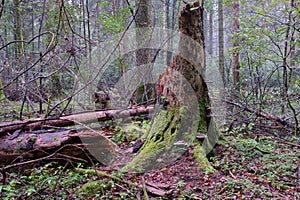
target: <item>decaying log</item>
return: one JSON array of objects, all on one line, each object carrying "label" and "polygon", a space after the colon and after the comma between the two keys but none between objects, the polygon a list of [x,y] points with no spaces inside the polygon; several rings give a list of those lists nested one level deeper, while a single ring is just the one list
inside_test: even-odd
[{"label": "decaying log", "polygon": [[[88,129],[83,131],[78,128],[72,130],[60,127],[62,127],[75,125],[77,123],[82,124],[86,124],[90,122],[94,122],[108,120],[114,118],[128,117],[138,115],[151,113],[153,110],[153,106],[146,107],[138,107],[125,110],[109,110],[65,116],[58,119],[38,119],[14,122],[12,123],[1,123],[0,146],[0,168],[8,165],[13,167],[17,167],[16,163],[22,163],[27,164],[29,160],[37,161],[41,160],[50,159],[49,154],[52,159],[76,160],[74,161],[85,160],[89,162],[90,158],[94,158],[86,150],[95,149],[100,152],[105,152],[106,156],[109,154],[114,154],[118,149],[117,145],[116,145],[105,136],[105,132],[101,130],[90,130]],[[51,155],[59,149],[61,149],[55,155]],[[51,127],[56,129],[48,129]],[[99,160],[99,156],[95,159]]]},{"label": "decaying log", "polygon": [[[93,157],[84,149],[89,145],[95,145],[104,147],[103,143],[107,143],[101,131],[94,132],[88,131],[83,131],[77,132],[73,130],[68,130],[50,130],[41,134],[37,132],[30,132],[22,133],[17,137],[13,139],[9,136],[2,136],[0,139],[0,167],[17,163],[27,162],[29,160],[37,160],[45,157],[47,158],[51,154],[59,149],[61,150],[54,155],[50,157],[52,159],[56,158],[57,160],[66,159],[77,161],[84,161],[89,162],[89,157]],[[86,144],[82,143],[80,139],[89,138],[90,141],[95,141],[94,143]]]},{"label": "decaying log", "polygon": [[125,110],[108,110],[93,112],[77,114],[62,117],[53,119],[54,118],[50,118],[44,119],[40,118],[27,120],[11,122],[4,122],[0,123],[0,137],[7,134],[13,134],[15,131],[20,130],[23,132],[26,131],[30,131],[42,129],[46,129],[50,127],[52,128],[57,127],[63,127],[72,126],[76,124],[85,124],[95,122],[95,120],[102,121],[110,120],[114,118],[120,118],[139,115],[146,114],[153,112],[153,106],[149,106],[145,107],[141,106]]}]

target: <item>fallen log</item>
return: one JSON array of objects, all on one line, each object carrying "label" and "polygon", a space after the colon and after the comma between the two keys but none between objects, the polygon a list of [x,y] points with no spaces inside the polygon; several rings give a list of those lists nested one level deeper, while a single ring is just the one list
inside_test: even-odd
[{"label": "fallen log", "polygon": [[[119,147],[105,136],[106,132],[101,130],[93,131],[87,130],[78,132],[73,130],[63,130],[57,131],[51,130],[46,133],[40,134],[30,132],[21,134],[16,138],[10,141],[9,136],[5,136],[0,139],[0,171],[8,169],[30,164],[32,166],[39,166],[42,162],[52,160],[70,162],[93,163],[93,161],[100,162],[106,165],[109,161],[103,159],[114,156],[121,151]],[[103,157],[93,154],[95,152],[104,153]],[[132,152],[127,152],[131,155]]]},{"label": "fallen log", "polygon": [[[91,159],[106,163],[110,161],[103,161],[109,157],[115,157],[115,154],[119,153],[119,147],[107,138],[105,131],[98,129],[97,130],[89,129],[87,125],[84,131],[77,127],[71,130],[63,127],[72,126],[77,124],[82,125],[99,121],[103,121],[112,119],[127,118],[131,116],[146,114],[153,112],[153,106],[145,106],[123,110],[107,110],[88,113],[84,113],[61,117],[57,119],[34,119],[0,124],[1,129],[0,140],[0,172],[3,169],[13,168],[46,160],[52,159],[77,162],[85,160],[89,163]],[[94,159],[90,152],[91,149],[95,157],[94,152],[104,153],[103,159],[99,154]]]},{"label": "fallen log", "polygon": [[50,117],[45,119],[41,118],[27,120],[11,122],[4,122],[0,123],[0,137],[7,134],[12,134],[16,131],[21,130],[21,132],[28,131],[59,127],[64,127],[73,126],[77,124],[86,124],[98,121],[104,121],[113,119],[139,115],[152,113],[154,108],[153,106],[142,106],[138,107],[132,108],[125,110],[107,110],[92,112],[76,114],[57,118],[52,118]]}]

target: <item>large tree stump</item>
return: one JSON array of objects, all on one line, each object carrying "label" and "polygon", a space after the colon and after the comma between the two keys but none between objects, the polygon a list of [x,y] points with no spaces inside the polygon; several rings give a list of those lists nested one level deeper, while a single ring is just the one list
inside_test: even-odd
[{"label": "large tree stump", "polygon": [[[202,168],[212,169],[212,168],[206,157],[207,153],[200,143],[194,140],[198,133],[205,134],[208,132],[208,128],[211,122],[206,109],[209,105],[208,89],[204,80],[205,65],[204,52],[204,45],[202,17],[203,10],[200,6],[198,2],[187,4],[178,14],[180,38],[179,45],[179,54],[173,58],[173,62],[166,71],[166,72],[160,75],[157,92],[158,96],[157,98],[164,108],[155,116],[152,126],[147,135],[145,135],[146,141],[140,153],[122,170],[126,170],[140,172],[151,169],[163,167],[179,158],[185,152],[188,147],[192,145],[194,149],[194,154]],[[204,144],[209,145],[207,141]]]}]

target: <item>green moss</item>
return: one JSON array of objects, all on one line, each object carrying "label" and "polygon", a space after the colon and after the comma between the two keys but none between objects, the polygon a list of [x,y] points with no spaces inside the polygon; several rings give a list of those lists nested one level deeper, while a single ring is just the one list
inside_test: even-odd
[{"label": "green moss", "polygon": [[201,97],[199,101],[199,120],[198,133],[206,134],[207,132],[207,127],[208,121],[206,120],[208,120],[206,115],[207,115],[206,109],[208,101],[206,97]]},{"label": "green moss", "polygon": [[78,193],[82,194],[82,193],[86,195],[88,197],[93,196],[100,191],[101,191],[101,187],[102,181],[92,181],[94,182],[89,182],[83,185],[81,189],[78,190]]},{"label": "green moss", "polygon": [[158,114],[155,118],[151,127],[149,131],[146,136],[147,140],[140,152],[129,164],[122,169],[122,171],[128,171],[141,172],[150,169],[159,164],[159,156],[163,154],[166,151],[167,141],[171,141],[168,138],[170,134],[168,132],[169,126],[176,112],[169,112],[162,110]]},{"label": "green moss", "polygon": [[[212,149],[212,145],[208,139],[203,148],[201,143],[195,142],[195,135],[198,133],[206,134],[208,126],[206,108],[208,100],[207,97],[202,97],[199,101],[199,119],[191,122],[191,116],[193,116],[195,111],[183,106],[179,108],[171,108],[167,110],[161,110],[156,116],[150,129],[143,137],[146,141],[142,148],[140,153],[126,166],[121,170],[126,171],[143,172],[143,171],[162,167],[174,161],[185,152],[189,145],[193,144],[193,140],[195,145],[194,151],[195,157],[198,161],[200,166],[209,170],[214,170],[206,158],[207,153],[207,149]],[[212,126],[212,134],[215,130],[216,126]]]},{"label": "green moss", "polygon": [[150,129],[143,137],[144,138],[151,138],[154,136],[152,135],[160,136],[164,133],[159,133],[161,132],[167,128],[171,121],[174,116],[175,112],[174,110],[172,111],[167,112],[166,110],[161,110],[157,115],[154,120],[152,125]]},{"label": "green moss", "polygon": [[[191,122],[189,118],[190,116],[189,110],[185,107],[178,108],[172,108],[168,111],[164,110],[160,111],[153,121],[153,124],[149,131],[146,135],[146,142],[143,146],[140,153],[128,164],[121,170],[126,171],[142,172],[146,170],[152,170],[150,169],[160,168],[175,161],[180,156],[184,153],[190,144],[192,144],[199,129],[200,125],[206,134],[207,124],[206,119],[202,119],[205,114],[200,116],[201,118],[199,121]],[[198,143],[195,149],[195,157],[199,162],[202,168],[207,168],[211,171],[213,169],[208,161],[206,157],[206,153],[202,146]],[[183,126],[183,130],[179,129]],[[204,107],[206,105],[201,105]]]},{"label": "green moss", "polygon": [[136,140],[137,139],[139,138],[143,135],[148,131],[147,128],[144,128],[142,127],[138,124],[130,123],[132,124],[129,124],[123,128],[126,133],[128,136],[128,138],[131,134],[133,138],[134,137],[137,136]]},{"label": "green moss", "polygon": [[[0,89],[0,102],[5,102],[7,100],[4,93],[3,89]],[[4,87],[3,86],[2,78],[0,74],[0,88]]]},{"label": "green moss", "polygon": [[198,162],[199,164],[199,168],[204,169],[207,171],[212,172],[216,170],[211,166],[211,165],[208,160],[206,156],[206,153],[203,147],[198,143],[196,143],[193,152],[195,158]]}]

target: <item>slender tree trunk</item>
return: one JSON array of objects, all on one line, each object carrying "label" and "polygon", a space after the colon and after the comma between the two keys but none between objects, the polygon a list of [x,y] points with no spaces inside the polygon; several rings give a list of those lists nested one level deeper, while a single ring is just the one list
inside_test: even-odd
[{"label": "slender tree trunk", "polygon": [[5,2],[5,0],[1,0],[0,7],[0,20],[2,16],[2,15]]},{"label": "slender tree trunk", "polygon": [[100,36],[101,38],[100,33],[100,25],[98,21],[99,17],[100,17],[100,10],[99,5],[97,2],[96,9],[96,18],[97,20],[95,20],[95,24],[96,34],[97,41],[100,41]]},{"label": "slender tree trunk", "polygon": [[213,53],[213,12],[210,12],[209,15],[209,34],[208,38],[209,36],[208,42],[209,40],[209,46],[208,51],[211,56]]},{"label": "slender tree trunk", "polygon": [[[15,39],[18,40],[23,40],[22,24],[22,20],[20,4],[20,0],[15,0],[13,1],[15,12]],[[21,42],[16,43],[17,47],[16,48],[16,56],[19,60],[23,57],[24,51],[24,44]]]},{"label": "slender tree trunk", "polygon": [[88,57],[90,63],[91,60],[91,54],[92,50],[91,37],[90,22],[90,15],[89,6],[89,2],[90,1],[86,0],[86,6],[87,22],[87,30],[88,44],[87,42],[88,46]]},{"label": "slender tree trunk", "polygon": [[[0,92],[0,102],[5,99],[5,95],[3,90],[1,89]],[[3,84],[2,77],[2,75],[0,75],[0,88],[2,88]]]},{"label": "slender tree trunk", "polygon": [[[5,75],[5,70],[3,70],[3,71],[0,75],[0,88],[2,88],[3,84],[3,77],[5,77],[6,73]],[[7,57],[6,50],[7,49],[4,49],[3,54],[4,54],[3,57],[4,61],[3,59],[3,66],[7,65],[6,64]],[[0,90],[0,100],[1,102],[4,98],[5,100],[5,94],[3,90]],[[2,46],[5,45],[5,42],[1,35],[0,36],[0,41]]]},{"label": "slender tree trunk", "polygon": [[[32,2],[32,8],[31,13],[32,11],[31,16],[31,30],[32,28],[31,32],[31,36],[34,37],[35,33],[34,29],[35,25],[34,20],[35,16],[34,11],[34,2]],[[35,50],[35,45],[34,44],[36,43],[32,42],[32,52],[36,51]]]},{"label": "slender tree trunk", "polygon": [[[14,30],[14,39],[17,40],[21,40],[25,39],[23,37],[22,18],[21,13],[20,0],[13,0],[14,10],[15,29]],[[18,64],[18,69],[16,70],[22,70],[23,67],[22,67],[24,52],[24,43],[20,42],[17,42],[15,46],[15,58],[17,58]],[[17,79],[16,82],[16,92],[19,88],[19,79]],[[19,99],[21,95],[18,93],[17,92],[18,96],[14,98]]]},{"label": "slender tree trunk", "polygon": [[[143,28],[147,28],[151,26],[151,10],[150,5],[151,7],[151,1],[147,0],[140,0],[137,6],[137,12],[135,20],[137,28],[137,44],[140,44],[141,46],[148,45],[145,43],[149,43],[151,41],[146,41],[144,40],[145,36],[145,34],[147,34]],[[149,63],[151,60],[151,55],[148,49],[142,48],[136,51],[136,60],[137,66],[138,66]]]},{"label": "slender tree trunk", "polygon": [[[118,62],[119,72],[121,76],[122,76],[122,75],[125,71],[126,70],[125,67],[125,60],[126,59],[122,58],[122,54],[121,51],[122,47],[120,43],[118,46],[118,51],[119,55]],[[113,14],[116,20],[117,20],[118,16],[119,18],[117,11],[118,9],[122,9],[124,8],[122,4],[122,2],[116,2],[116,0],[113,0],[112,3],[112,8]],[[123,27],[123,24],[122,25]]]},{"label": "slender tree trunk", "polygon": [[87,54],[88,43],[87,45],[86,32],[86,17],[85,4],[84,0],[81,0],[82,14],[83,21],[82,22],[83,29],[83,33],[85,48]]},{"label": "slender tree trunk", "polygon": [[[163,2],[163,7],[162,22],[163,22],[162,25],[163,28],[162,33],[163,36],[166,35],[166,31],[164,30],[169,29],[169,2],[170,0],[165,1],[167,2]],[[163,61],[163,63],[166,67],[168,64],[167,65],[168,61],[168,52],[163,52],[162,55]]]},{"label": "slender tree trunk", "polygon": [[218,0],[218,17],[219,41],[219,70],[222,78],[223,84],[224,82],[224,74],[225,64],[224,47],[224,28],[223,11],[223,0]]},{"label": "slender tree trunk", "polygon": [[[41,34],[45,16],[46,14],[46,8],[47,0],[44,0],[43,3],[43,7],[42,14],[40,22],[39,30],[39,34]],[[39,86],[40,94],[44,93],[43,92],[43,78],[40,78],[39,81]],[[43,110],[43,101],[44,100],[40,99],[39,104],[39,114],[42,114]],[[42,54],[41,47],[41,37],[39,37],[38,40],[38,50],[40,51],[40,55]],[[40,70],[40,75],[42,75],[44,70],[42,65],[41,63]]]},{"label": "slender tree trunk", "polygon": [[[288,63],[289,56],[291,49],[288,48],[292,46],[293,38],[291,29],[293,10],[294,5],[295,7],[295,0],[291,0],[290,5],[288,16],[288,23],[286,31],[284,47],[283,64],[282,63],[283,69],[283,94],[282,94],[288,108],[292,111],[295,122],[295,127],[294,132],[296,137],[297,136],[299,135],[299,129],[298,131],[299,123],[297,116],[297,111],[292,104],[288,93],[289,87],[289,79],[291,78],[289,75],[289,67],[290,67]],[[284,111],[284,105],[283,107],[282,114]]]},{"label": "slender tree trunk", "polygon": [[[152,96],[151,92],[149,93],[147,92],[153,90],[150,85],[148,85],[151,79],[152,72],[150,67],[143,67],[143,66],[151,63],[154,56],[154,52],[156,52],[151,49],[146,48],[150,46],[152,41],[144,38],[152,38],[148,35],[152,34],[151,30],[146,28],[150,28],[152,26],[152,22],[151,18],[152,18],[151,6],[152,0],[139,0],[137,7],[137,12],[135,20],[136,26],[137,27],[136,32],[136,38],[138,46],[136,52],[136,66],[141,68],[140,74],[136,76],[141,77],[140,84],[136,87],[137,90],[135,95],[135,99],[136,103],[141,104],[149,101]],[[145,74],[149,74],[146,77]],[[142,68],[145,69],[146,70],[142,70]]]},{"label": "slender tree trunk", "polygon": [[[239,45],[238,37],[234,35],[233,40],[233,48],[232,67],[232,75],[233,85],[234,89],[239,90],[240,88],[240,77],[239,70],[240,66],[239,57],[239,50],[237,49]],[[239,28],[239,0],[234,0],[233,13],[233,28],[232,26],[233,32],[234,34],[238,32]]]},{"label": "slender tree trunk", "polygon": [[[176,23],[175,20],[175,11],[176,1],[174,0],[173,1],[169,0],[167,2],[166,14],[166,18],[167,22],[166,25],[167,29],[169,29],[174,30],[175,24]],[[169,66],[171,64],[172,58],[172,54],[171,52],[167,52],[167,56],[166,61],[167,66]],[[172,3],[173,9],[172,13],[170,13],[171,1]],[[168,45],[171,46],[173,45],[172,40],[168,42]]]}]

